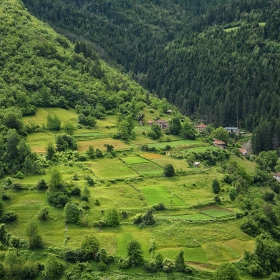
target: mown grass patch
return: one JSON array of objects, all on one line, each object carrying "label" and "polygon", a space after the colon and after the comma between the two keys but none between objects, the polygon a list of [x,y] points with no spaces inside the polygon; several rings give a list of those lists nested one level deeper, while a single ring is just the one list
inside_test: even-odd
[{"label": "mown grass patch", "polygon": [[161,156],[163,157],[151,159],[151,161],[152,161],[163,167],[168,164],[172,164],[175,170],[175,172],[186,171],[190,169],[188,163],[183,159],[176,159],[171,157],[165,156]]},{"label": "mown grass patch", "polygon": [[131,147],[127,144],[119,140],[108,138],[105,139],[98,139],[83,141],[77,141],[78,146],[78,150],[79,152],[83,152],[87,151],[90,145],[94,147],[95,149],[98,148],[101,150],[105,151],[106,149],[107,148],[103,145],[106,144],[113,145],[115,150],[120,149],[127,149]]},{"label": "mown grass patch", "polygon": [[131,165],[135,164],[144,163],[148,163],[149,161],[141,157],[125,157],[127,158],[122,158],[122,160],[126,163]]},{"label": "mown grass patch", "polygon": [[160,203],[164,203],[165,206],[173,206],[171,207],[180,206],[186,206],[186,205],[182,200],[172,193],[167,190],[165,186],[157,185],[153,185],[155,186],[144,186],[140,188],[146,199],[149,206],[156,205],[154,204]]},{"label": "mown grass patch", "polygon": [[184,257],[185,261],[189,261],[201,263],[207,263],[208,261],[202,248],[203,247],[192,248],[177,247],[173,248],[166,248],[155,251],[158,253],[161,253],[163,256],[171,259],[175,259],[176,256],[182,249],[184,253]]},{"label": "mown grass patch", "polygon": [[196,153],[202,152],[202,153],[208,150],[216,150],[220,149],[214,146],[211,145],[207,146],[195,147],[186,149],[186,152],[198,152]]},{"label": "mown grass patch", "polygon": [[213,242],[204,247],[204,248],[207,259],[215,260],[215,262],[223,262],[235,259],[239,259],[241,256],[234,250],[226,244],[221,242]]},{"label": "mown grass patch", "polygon": [[26,142],[31,148],[31,149],[37,153],[44,153],[46,150],[47,145],[50,143],[54,143],[55,141],[55,134],[51,132],[47,131],[43,132],[39,132],[33,133],[28,134]]},{"label": "mown grass patch", "polygon": [[105,179],[119,178],[123,178],[134,177],[138,175],[136,172],[127,166],[120,160],[117,158],[102,158],[104,159],[99,159],[95,161],[91,161],[87,162],[88,166],[93,172],[95,174],[100,178]]},{"label": "mown grass patch", "polygon": [[190,215],[163,215],[157,216],[158,218],[163,219],[168,219],[173,220],[178,219],[190,221],[205,221],[212,220],[214,219],[206,215],[202,214],[192,214]]},{"label": "mown grass patch", "polygon": [[85,132],[77,133],[73,135],[75,140],[80,141],[94,139],[106,138],[107,137],[106,134],[95,131],[89,131]]},{"label": "mown grass patch", "polygon": [[132,165],[132,167],[139,175],[156,176],[163,175],[163,169],[160,167],[154,164],[149,162],[150,163],[139,163],[136,165]]},{"label": "mown grass patch", "polygon": [[202,211],[201,213],[209,216],[215,218],[219,218],[233,216],[234,218],[235,214],[236,213],[229,212],[224,210],[216,209],[210,209],[208,210]]}]

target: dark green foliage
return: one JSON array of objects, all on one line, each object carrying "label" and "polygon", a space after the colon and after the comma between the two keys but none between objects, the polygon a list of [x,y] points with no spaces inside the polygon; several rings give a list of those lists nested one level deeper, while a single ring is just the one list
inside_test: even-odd
[{"label": "dark green foliage", "polygon": [[103,155],[102,151],[98,148],[96,148],[96,152],[95,153],[97,158],[102,158],[103,156]]},{"label": "dark green foliage", "polygon": [[220,265],[215,273],[215,280],[240,280],[239,274],[237,269],[234,264],[228,263],[224,263]]},{"label": "dark green foliage", "polygon": [[73,124],[69,123],[66,123],[64,126],[64,130],[66,134],[71,135],[73,135],[75,130],[76,130],[76,128]]},{"label": "dark green foliage", "polygon": [[160,138],[162,136],[162,132],[160,126],[157,124],[152,124],[151,129],[148,133],[148,135],[151,139],[155,140]]},{"label": "dark green foliage", "polygon": [[129,264],[133,266],[137,266],[142,265],[144,261],[143,256],[143,251],[142,251],[140,243],[136,240],[132,240],[128,243],[127,248],[127,252],[129,263]]},{"label": "dark green foliage", "polygon": [[159,203],[157,204],[152,206],[152,210],[153,209],[157,211],[162,211],[166,209],[164,204],[163,203]]},{"label": "dark green foliage", "polygon": [[169,126],[169,130],[171,134],[175,135],[179,135],[180,132],[182,128],[181,121],[179,117],[174,117],[170,122]]},{"label": "dark green foliage", "polygon": [[74,203],[72,202],[68,202],[64,207],[64,216],[65,222],[76,223],[79,221],[80,215],[80,210],[78,206]]},{"label": "dark green foliage", "polygon": [[40,179],[36,185],[35,188],[39,190],[44,190],[48,189],[48,186],[44,179]]},{"label": "dark green foliage", "polygon": [[47,198],[48,202],[58,208],[60,208],[64,207],[69,200],[69,199],[68,195],[61,191],[47,191]]},{"label": "dark green foliage", "polygon": [[266,151],[268,152],[262,151],[258,156],[256,159],[256,161],[259,165],[262,170],[273,171],[277,163],[278,159],[276,151]]},{"label": "dark green foliage", "polygon": [[215,194],[218,194],[219,193],[221,189],[219,181],[216,179],[215,178],[212,182],[212,189]]},{"label": "dark green foliage", "polygon": [[0,222],[9,223],[17,220],[17,214],[14,212],[7,212],[3,214],[0,219],[2,221]]},{"label": "dark green foliage", "polygon": [[192,123],[185,121],[183,124],[181,132],[183,138],[192,140],[196,139],[196,132]]},{"label": "dark green foliage", "polygon": [[35,221],[33,221],[33,220],[29,222],[26,228],[26,234],[28,238],[29,242],[29,249],[33,250],[36,249],[42,249],[43,247],[43,241],[41,236],[38,231],[38,227]]},{"label": "dark green foliage", "polygon": [[86,235],[83,240],[81,244],[81,249],[84,253],[85,258],[88,259],[95,259],[97,258],[97,254],[99,250],[100,245],[98,240],[95,236],[91,235]]},{"label": "dark green foliage", "polygon": [[175,257],[175,267],[176,271],[181,272],[186,272],[186,265],[184,259],[184,252],[182,249],[179,254]]},{"label": "dark green foliage", "polygon": [[175,175],[175,171],[174,168],[172,164],[168,164],[164,166],[164,175],[167,177],[173,177]]},{"label": "dark green foliage", "polygon": [[46,207],[42,208],[39,212],[38,217],[39,220],[44,221],[48,219],[49,209],[48,207]]},{"label": "dark green foliage", "polygon": [[55,280],[60,278],[63,274],[64,270],[64,266],[57,260],[55,256],[49,256],[46,262],[44,270],[42,274],[42,279],[47,280]]},{"label": "dark green foliage", "polygon": [[106,211],[105,214],[104,223],[105,221],[106,226],[113,227],[118,226],[120,222],[119,221],[119,215],[116,209],[110,209]]},{"label": "dark green foliage", "polygon": [[70,150],[77,150],[77,145],[75,140],[72,136],[65,134],[60,134],[56,136],[56,146],[58,151],[64,151],[69,149]]},{"label": "dark green foliage", "polygon": [[80,115],[79,113],[78,119],[78,123],[92,128],[93,127],[96,125],[96,121],[94,117],[90,116],[85,116],[82,112]]},{"label": "dark green foliage", "polygon": [[48,114],[47,119],[47,128],[50,130],[56,131],[61,129],[61,121],[56,115],[52,116],[53,115]]},{"label": "dark green foliage", "polygon": [[275,197],[275,193],[270,191],[266,191],[263,195],[263,199],[268,202],[272,202],[273,201]]},{"label": "dark green foliage", "polygon": [[144,225],[151,225],[155,224],[155,221],[153,215],[153,211],[152,209],[148,209],[146,213],[143,215],[142,220]]}]

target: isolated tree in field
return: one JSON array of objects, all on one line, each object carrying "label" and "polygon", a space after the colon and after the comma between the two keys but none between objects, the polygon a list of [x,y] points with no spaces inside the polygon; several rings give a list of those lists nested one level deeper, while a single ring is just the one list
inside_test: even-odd
[{"label": "isolated tree in field", "polygon": [[220,265],[215,273],[215,280],[240,280],[239,274],[237,269],[233,264],[229,263],[224,263]]},{"label": "isolated tree in field", "polygon": [[68,122],[64,125],[64,129],[65,133],[72,136],[73,135],[75,130],[76,130],[76,127],[72,124]]},{"label": "isolated tree in field", "polygon": [[167,177],[173,177],[175,175],[175,171],[174,168],[172,164],[168,164],[164,166],[164,175]]},{"label": "isolated tree in field", "polygon": [[175,267],[176,271],[181,272],[185,272],[186,270],[186,265],[184,259],[184,252],[182,249],[179,254],[175,257]]},{"label": "isolated tree in field", "polygon": [[219,193],[221,189],[219,181],[216,179],[215,178],[212,182],[212,189],[215,194],[218,194]]},{"label": "isolated tree in field", "polygon": [[135,266],[142,265],[144,261],[143,256],[143,251],[142,251],[140,243],[136,240],[132,240],[128,243],[127,248],[127,252],[130,265]]},{"label": "isolated tree in field", "polygon": [[80,215],[80,210],[78,206],[74,203],[72,202],[68,202],[64,207],[64,216],[65,222],[76,223],[79,221]]},{"label": "isolated tree in field", "polygon": [[115,209],[110,209],[106,211],[105,216],[105,220],[106,226],[109,226],[114,227],[119,225],[120,224],[119,220],[119,216],[117,210]]},{"label": "isolated tree in field", "polygon": [[47,119],[47,128],[50,130],[60,130],[61,128],[61,121],[56,115],[52,116],[51,114],[48,114]]},{"label": "isolated tree in field", "polygon": [[85,258],[88,259],[95,259],[100,247],[100,244],[98,240],[95,236],[91,235],[86,235],[83,240],[81,244],[81,248],[84,253]]},{"label": "isolated tree in field", "polygon": [[33,250],[35,249],[39,249],[43,248],[43,241],[41,236],[39,233],[37,223],[33,220],[31,220],[28,224],[26,228],[26,235],[28,236],[29,244],[29,249]]}]

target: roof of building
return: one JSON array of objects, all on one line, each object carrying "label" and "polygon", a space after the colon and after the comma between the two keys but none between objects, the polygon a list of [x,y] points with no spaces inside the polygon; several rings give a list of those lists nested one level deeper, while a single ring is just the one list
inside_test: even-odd
[{"label": "roof of building", "polygon": [[218,145],[226,145],[226,143],[220,140],[214,140],[213,144]]},{"label": "roof of building", "polygon": [[238,130],[238,127],[224,127],[224,129],[229,130]]},{"label": "roof of building", "polygon": [[207,126],[205,124],[201,123],[201,124],[196,126],[196,128],[206,128]]},{"label": "roof of building", "polygon": [[246,154],[247,152],[247,150],[245,149],[239,148],[239,150],[242,154]]}]

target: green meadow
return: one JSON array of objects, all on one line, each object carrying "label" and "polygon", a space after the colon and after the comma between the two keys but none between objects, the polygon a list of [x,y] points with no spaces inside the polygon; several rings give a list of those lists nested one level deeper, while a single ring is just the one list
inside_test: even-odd
[{"label": "green meadow", "polygon": [[[44,131],[28,134],[27,142],[35,152],[40,153],[43,158],[48,143],[55,143],[56,135],[63,132],[63,125],[70,122],[76,126],[73,137],[77,142],[79,153],[86,157],[82,160],[59,160],[48,165],[45,174],[29,176],[14,180],[25,186],[24,190],[6,190],[12,199],[5,204],[6,211],[17,212],[18,220],[6,226],[8,231],[22,239],[26,238],[25,231],[26,221],[36,218],[42,208],[49,207],[49,217],[47,221],[38,221],[39,229],[45,245],[50,248],[64,247],[79,248],[85,234],[94,234],[108,253],[120,257],[126,257],[126,246],[132,239],[137,239],[141,245],[144,257],[148,259],[152,256],[149,252],[150,239],[156,242],[155,253],[160,253],[166,258],[173,259],[183,249],[186,263],[195,268],[211,271],[225,261],[235,262],[243,258],[244,248],[252,252],[255,247],[255,240],[240,230],[241,220],[235,218],[237,202],[231,202],[227,191],[230,186],[223,182],[223,174],[220,166],[208,166],[202,162],[199,167],[190,166],[186,160],[171,157],[172,153],[204,152],[218,149],[206,143],[201,139],[193,140],[184,140],[177,136],[168,137],[168,142],[159,142],[148,138],[145,134],[151,128],[147,126],[135,126],[136,139],[126,142],[111,137],[117,130],[114,116],[107,116],[102,120],[98,120],[95,129],[89,129],[77,125],[77,113],[73,110],[39,108],[35,116],[23,118],[25,123],[35,123],[44,128],[48,114],[58,115],[62,122],[62,130],[56,132]],[[47,202],[46,192],[33,189],[39,178],[49,182],[51,169],[58,169],[64,181],[78,186],[82,192],[85,187],[89,190],[88,209],[82,209],[81,224],[65,224],[63,208],[55,208]],[[160,203],[164,204],[165,210],[153,212],[156,224],[152,226],[133,225],[133,218],[139,214],[144,215],[146,210]],[[94,223],[103,219],[109,209],[117,209],[121,225],[115,227],[93,227]],[[231,154],[229,161],[244,167],[251,174],[255,173],[255,163]],[[223,205],[216,206],[212,186],[213,179],[218,179],[221,183],[222,191],[218,194]],[[104,157],[91,159],[85,156],[90,146],[101,150]],[[164,167],[171,163],[175,170],[175,176],[170,178],[163,176]],[[71,200],[81,208],[83,201],[81,196],[71,196]],[[152,152],[144,152],[139,148],[144,144],[157,149]],[[116,153],[113,157],[107,153],[106,144],[113,146]],[[259,188],[252,188],[255,197],[262,197]],[[93,177],[94,185],[89,187],[86,177]],[[166,153],[161,152],[168,144],[172,149]],[[167,136],[163,136],[162,141],[167,140]]]}]

